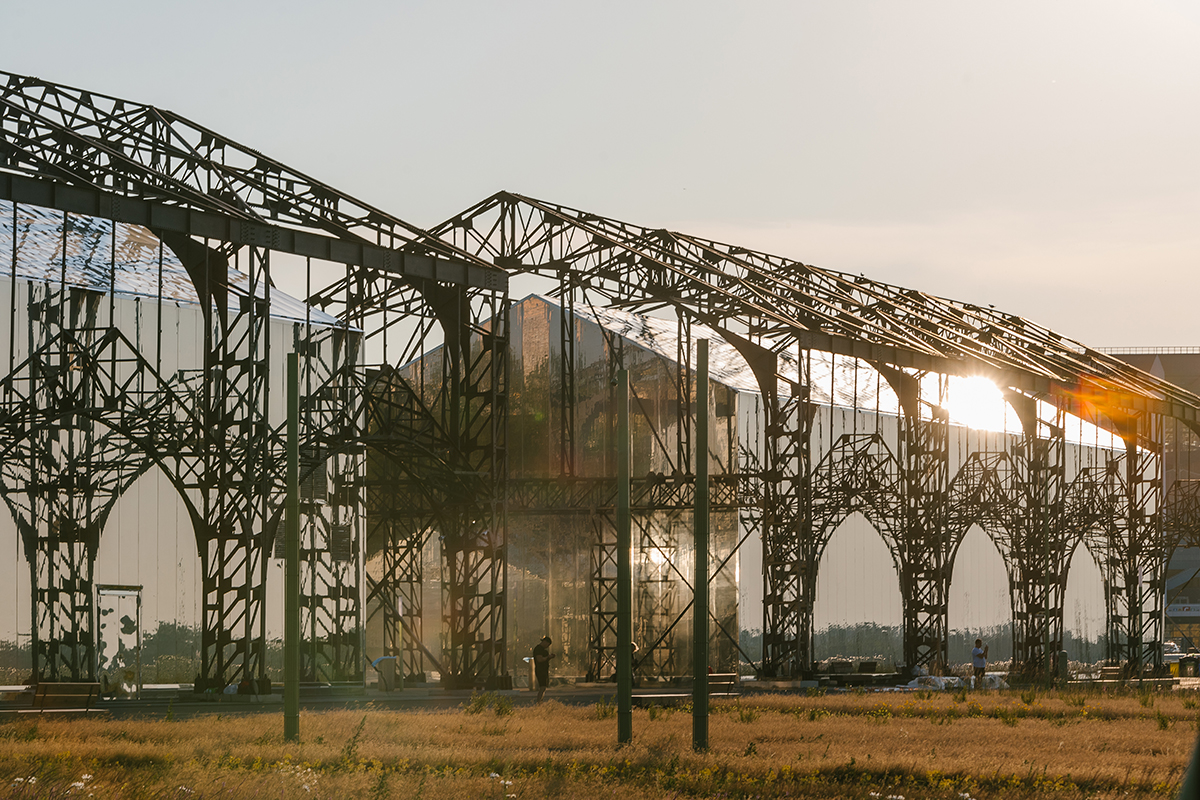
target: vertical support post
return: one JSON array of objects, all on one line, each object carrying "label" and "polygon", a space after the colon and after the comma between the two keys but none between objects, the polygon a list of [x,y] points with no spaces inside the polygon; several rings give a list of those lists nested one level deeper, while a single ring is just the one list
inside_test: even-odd
[{"label": "vertical support post", "polygon": [[397,669],[396,670],[396,689],[402,691],[404,688],[405,681],[404,672],[405,668],[403,619],[404,613],[402,597],[397,597],[396,602],[397,607],[396,638],[395,648]]},{"label": "vertical support post", "polygon": [[1042,604],[1043,622],[1043,667],[1045,671],[1045,683],[1048,690],[1053,689],[1057,654],[1056,649],[1052,647],[1051,630],[1051,587],[1050,534],[1049,525],[1051,513],[1050,502],[1050,487],[1048,471],[1050,440],[1046,441],[1046,455],[1042,461],[1043,473],[1041,477],[1043,485],[1040,499],[1041,511],[1040,515],[1041,519],[1040,532],[1042,539],[1043,553],[1044,600]]},{"label": "vertical support post", "polygon": [[693,748],[699,751],[708,749],[709,732],[708,717],[709,695],[708,677],[709,605],[709,560],[708,431],[709,427],[708,396],[708,339],[701,339],[697,342],[695,454],[695,506],[694,515],[695,537],[695,561],[693,619]]},{"label": "vertical support post", "polygon": [[[140,588],[136,595],[136,611],[137,615],[136,644],[136,689],[135,698],[141,700],[142,684],[142,598]],[[93,606],[93,615],[95,612],[95,606]],[[95,631],[94,626],[91,630]]]},{"label": "vertical support post", "polygon": [[626,368],[617,372],[618,385],[616,395],[618,418],[616,441],[618,486],[616,523],[617,533],[617,694],[618,742],[624,744],[632,741],[632,626],[631,488],[631,469],[629,415],[629,376]]},{"label": "vertical support post", "polygon": [[300,623],[299,582],[299,397],[298,354],[293,352],[287,355],[287,490],[285,514],[285,582],[284,679],[284,737],[286,741],[299,741],[299,655]]}]

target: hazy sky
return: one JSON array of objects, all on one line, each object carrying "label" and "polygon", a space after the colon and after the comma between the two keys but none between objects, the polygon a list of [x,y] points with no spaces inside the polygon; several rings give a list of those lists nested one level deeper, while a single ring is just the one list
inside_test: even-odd
[{"label": "hazy sky", "polygon": [[1189,0],[977,2],[426,2],[68,2],[0,0],[1,68],[167,107],[420,225],[431,225],[503,188],[642,224],[685,230],[1021,314],[1092,345],[1197,345],[1192,278],[1200,262],[1200,7]]}]

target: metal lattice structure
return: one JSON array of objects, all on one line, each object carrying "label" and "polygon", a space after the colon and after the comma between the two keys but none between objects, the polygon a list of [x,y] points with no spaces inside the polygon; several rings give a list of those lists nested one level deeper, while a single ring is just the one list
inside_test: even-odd
[{"label": "metal lattice structure", "polygon": [[[1009,314],[685,234],[640,226],[510,193],[495,194],[428,232],[169,111],[23,76],[0,72],[0,213],[9,242],[9,362],[0,383],[0,490],[18,525],[31,575],[35,670],[42,680],[91,678],[95,671],[94,564],[106,521],[116,501],[149,469],[165,474],[186,506],[202,565],[200,689],[265,678],[267,565],[277,542],[284,488],[282,423],[271,411],[282,352],[302,355],[302,674],[309,681],[362,680],[365,658],[392,652],[408,677],[434,667],[449,685],[509,685],[515,639],[510,622],[512,519],[571,519],[562,536],[587,564],[587,602],[554,611],[588,616],[586,672],[599,679],[615,669],[613,400],[607,386],[618,368],[634,368],[635,423],[645,466],[632,490],[645,612],[637,663],[643,677],[669,677],[685,659],[678,633],[687,614],[709,613],[728,659],[738,648],[735,614],[727,608],[691,609],[685,549],[698,458],[712,465],[712,512],[723,515],[731,538],[714,561],[714,575],[726,575],[745,540],[762,541],[765,631],[760,674],[790,676],[810,670],[818,565],[832,534],[853,513],[865,516],[891,548],[904,599],[904,659],[911,666],[947,662],[947,597],[955,558],[968,528],[979,525],[996,544],[1008,567],[1017,663],[1032,673],[1062,646],[1067,563],[1080,542],[1098,559],[1107,589],[1110,657],[1137,667],[1160,662],[1164,562],[1174,544],[1194,537],[1194,490],[1163,486],[1164,420],[1200,432],[1200,398],[1045,328]],[[521,414],[509,364],[515,349],[508,281],[524,274],[548,280],[556,306],[536,389],[553,399],[540,472],[519,475],[510,456]],[[714,336],[749,372],[762,419],[753,434],[733,431],[733,397],[713,400],[725,430],[708,453],[696,453],[693,348],[698,337]],[[972,440],[949,419],[951,380],[984,376],[1002,389],[1022,432]],[[164,303],[186,305],[198,319],[194,358],[186,364],[164,360]],[[616,313],[669,318],[672,352],[639,355],[620,331]],[[117,307],[130,292],[158,305],[152,336],[131,333]],[[1118,436],[1121,448],[1077,447],[1063,433],[1069,417]],[[580,331],[589,324],[601,331],[600,351],[587,355]],[[41,252],[29,247],[30,232],[62,242]],[[151,255],[139,261],[127,243],[137,240]],[[277,288],[304,285],[302,302]]]},{"label": "metal lattice structure", "polygon": [[[870,508],[896,559],[904,600],[905,660],[911,665],[945,662],[947,594],[954,555],[967,527],[977,522],[989,530],[1009,565],[1017,662],[1040,670],[1048,653],[1062,647],[1062,595],[1078,522],[1068,511],[1062,414],[1085,418],[1122,437],[1129,452],[1140,454],[1119,492],[1125,497],[1106,550],[1123,571],[1108,577],[1112,658],[1137,664],[1156,662],[1152,644],[1161,636],[1153,586],[1141,581],[1140,596],[1131,595],[1129,564],[1145,562],[1149,538],[1161,537],[1155,477],[1146,473],[1157,452],[1156,421],[1169,416],[1196,430],[1197,397],[1019,317],[676,232],[637,226],[522,196],[500,192],[432,230],[446,241],[516,273],[542,274],[557,281],[563,307],[613,305],[647,314],[667,309],[681,324],[704,323],[740,352],[757,376],[766,411],[762,457],[745,461],[739,475],[761,511],[749,515],[763,543],[765,589],[764,674],[796,674],[811,663],[811,620],[817,564],[833,524],[857,505]],[[816,351],[856,360],[881,374],[898,398],[898,430],[890,451],[872,463],[854,460],[854,442],[836,442],[822,453],[813,444],[812,376],[808,354]],[[999,457],[971,453],[961,474],[951,473],[944,387],[947,377],[985,376],[1003,388],[1026,433]],[[1102,491],[1083,468],[1074,480],[1090,493]],[[877,487],[869,503],[853,488],[860,483]],[[687,375],[686,359],[680,357],[680,379]],[[1163,550],[1152,557],[1161,573]]]},{"label": "metal lattice structure", "polygon": [[[11,203],[12,280],[19,278],[18,217],[25,206],[61,212],[64,243],[74,219],[108,220],[115,241],[120,226],[134,226],[159,242],[158,303],[164,302],[163,251],[180,262],[202,320],[203,340],[197,362],[168,380],[154,373],[153,357],[124,354],[123,372],[82,371],[63,342],[121,343],[114,317],[79,312],[72,297],[113,295],[123,267],[113,247],[105,285],[67,277],[65,245],[61,279],[27,302],[31,335],[22,364],[11,358],[2,405],[10,450],[28,456],[5,461],[6,497],[20,520],[34,572],[36,673],[44,679],[91,677],[90,568],[107,507],[131,478],[152,463],[167,473],[187,505],[203,566],[202,656],[196,689],[264,678],[266,563],[279,522],[283,484],[281,427],[269,417],[272,372],[285,349],[305,356],[303,441],[307,479],[303,557],[305,676],[313,680],[362,679],[363,659],[360,571],[365,504],[371,499],[367,447],[404,460],[407,448],[422,447],[404,429],[372,439],[372,393],[364,349],[377,341],[386,360],[390,329],[415,306],[436,310],[423,334],[465,343],[481,320],[494,318],[507,282],[502,272],[444,244],[414,226],[167,110],[0,72],[0,199]],[[503,407],[502,367],[459,348],[464,357],[447,364],[448,392],[398,416],[438,416],[451,421],[435,448],[479,473],[469,494],[458,494],[454,536],[468,540],[482,528],[502,537],[503,519],[494,513],[504,470],[491,410]],[[291,312],[290,341],[271,342],[276,304],[271,253],[303,258],[309,304]],[[55,508],[43,496],[77,470],[82,458],[92,465],[93,483],[65,495],[67,507]],[[505,669],[492,644],[483,658],[465,644],[453,668],[499,674]],[[471,625],[502,626],[502,594],[454,623],[468,632]],[[313,285],[313,261],[344,265],[344,277],[328,285]],[[53,363],[71,382],[48,380]]]}]

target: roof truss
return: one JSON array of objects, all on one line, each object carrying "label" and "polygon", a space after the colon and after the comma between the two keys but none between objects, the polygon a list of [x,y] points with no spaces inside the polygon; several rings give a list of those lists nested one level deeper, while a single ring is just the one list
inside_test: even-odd
[{"label": "roof truss", "polygon": [[1195,425],[1200,419],[1200,397],[1039,325],[1005,313],[694,236],[635,225],[513,193],[500,192],[432,230],[436,234],[511,271],[569,271],[571,285],[602,295],[610,302],[646,311],[668,306],[732,334],[770,343],[772,350],[797,345],[889,364],[962,376],[983,375],[1008,388],[1053,399],[1078,413],[1091,405],[1105,415],[1119,417],[1148,412],[1164,414]]},{"label": "roof truss", "polygon": [[[495,268],[428,235],[425,231],[170,111],[10,73],[0,71],[0,170],[73,186],[77,191],[71,202],[91,210],[80,213],[124,214],[120,200],[139,200],[157,209],[175,208],[194,213],[190,220],[161,211],[156,218],[142,207],[137,209],[143,216],[192,229],[183,232],[212,236],[234,244],[276,245],[297,253],[417,277],[433,274],[437,279],[496,289],[504,289],[506,276]],[[306,236],[288,238],[288,231],[308,232]],[[454,267],[437,269],[435,260]],[[249,241],[265,235],[266,241]]]}]

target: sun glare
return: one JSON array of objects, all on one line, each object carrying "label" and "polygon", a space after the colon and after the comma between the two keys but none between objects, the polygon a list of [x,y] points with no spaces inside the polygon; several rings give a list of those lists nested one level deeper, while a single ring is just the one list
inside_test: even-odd
[{"label": "sun glare", "polygon": [[1008,405],[1000,389],[991,381],[983,377],[955,378],[951,379],[946,405],[952,422],[974,429],[1002,432],[1006,431],[1006,416]]}]

